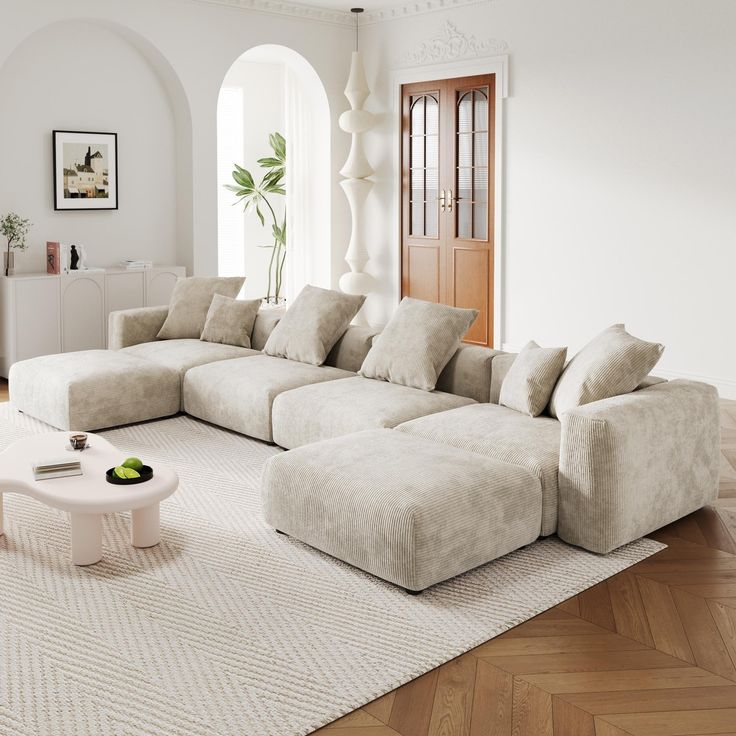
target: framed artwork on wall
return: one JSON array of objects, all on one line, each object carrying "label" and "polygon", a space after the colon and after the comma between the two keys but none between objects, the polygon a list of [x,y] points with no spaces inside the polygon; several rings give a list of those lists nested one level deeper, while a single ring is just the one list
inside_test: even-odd
[{"label": "framed artwork on wall", "polygon": [[53,130],[54,210],[117,210],[118,206],[117,134]]}]

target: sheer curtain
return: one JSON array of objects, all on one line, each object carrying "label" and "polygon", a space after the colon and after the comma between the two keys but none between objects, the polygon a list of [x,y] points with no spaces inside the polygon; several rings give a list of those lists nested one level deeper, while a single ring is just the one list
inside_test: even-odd
[{"label": "sheer curtain", "polygon": [[287,64],[285,72],[285,134],[287,145],[287,255],[285,271],[287,300],[289,304],[307,283],[326,288],[330,288],[330,170],[329,111],[324,90],[310,67],[311,75]]}]

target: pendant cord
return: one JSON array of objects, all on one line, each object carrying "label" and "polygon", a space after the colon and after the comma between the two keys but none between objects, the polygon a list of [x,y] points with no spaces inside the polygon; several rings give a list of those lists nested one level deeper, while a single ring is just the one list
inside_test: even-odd
[{"label": "pendant cord", "polygon": [[351,8],[350,12],[355,15],[355,49],[357,53],[359,50],[359,15],[364,12],[364,8]]}]

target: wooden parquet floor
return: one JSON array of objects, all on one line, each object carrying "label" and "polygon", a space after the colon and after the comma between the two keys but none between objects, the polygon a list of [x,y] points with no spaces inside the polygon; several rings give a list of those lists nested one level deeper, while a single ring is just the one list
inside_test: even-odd
[{"label": "wooden parquet floor", "polygon": [[[667,549],[315,732],[323,736],[700,736],[736,736],[736,402],[722,402],[722,473],[718,503],[649,535],[669,544]],[[7,385],[0,381],[0,401],[7,400]]]},{"label": "wooden parquet floor", "polygon": [[667,549],[315,732],[321,736],[687,736],[736,736],[736,402],[722,402],[722,469],[719,502],[651,535],[669,545]]}]

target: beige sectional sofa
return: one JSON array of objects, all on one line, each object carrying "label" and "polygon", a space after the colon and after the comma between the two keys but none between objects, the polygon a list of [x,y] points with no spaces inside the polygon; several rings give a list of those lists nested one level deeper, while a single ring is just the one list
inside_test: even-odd
[{"label": "beige sectional sofa", "polygon": [[282,312],[262,309],[255,320],[250,349],[190,339],[155,340],[168,312],[165,307],[114,312],[110,317],[110,350],[41,357],[13,365],[10,374],[10,401],[18,409],[62,429],[88,430],[171,415],[181,410],[199,418],[289,449],[270,460],[263,477],[264,516],[268,524],[332,555],[415,592],[549,534],[602,554],[698,509],[717,496],[719,462],[719,407],[716,389],[698,382],[649,379],[632,392],[580,406],[561,415],[532,417],[498,404],[501,385],[516,356],[473,346],[461,346],[441,372],[434,392],[356,375],[375,338],[376,330],[351,326],[331,350],[324,365],[313,365],[265,355],[262,350]]}]

